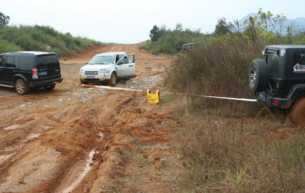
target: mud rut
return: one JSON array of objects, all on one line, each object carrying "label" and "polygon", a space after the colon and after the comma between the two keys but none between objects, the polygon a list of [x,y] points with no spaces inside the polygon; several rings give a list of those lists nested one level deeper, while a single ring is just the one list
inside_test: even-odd
[{"label": "mud rut", "polygon": [[56,85],[55,91],[47,92],[41,89],[31,90],[30,94],[25,96],[16,95],[14,89],[0,88],[0,192],[156,192],[171,192],[175,190],[176,172],[180,166],[179,156],[175,151],[169,136],[170,131],[180,125],[172,118],[172,114],[167,105],[163,103],[156,105],[146,103],[146,92],[133,92],[111,91],[88,87],[79,86],[78,72],[81,66],[97,53],[109,51],[123,51],[136,54],[136,78],[126,81],[119,81],[118,87],[145,89],[162,89],[165,69],[170,63],[170,58],[163,56],[154,56],[137,49],[137,45],[119,45],[111,46],[107,45],[92,48],[82,53],[61,58],[62,70],[64,82]]}]

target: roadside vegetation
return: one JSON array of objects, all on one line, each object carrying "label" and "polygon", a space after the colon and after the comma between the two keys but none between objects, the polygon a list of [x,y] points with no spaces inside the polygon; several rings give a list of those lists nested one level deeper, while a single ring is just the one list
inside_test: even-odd
[{"label": "roadside vegetation", "polygon": [[63,33],[59,32],[51,27],[47,26],[38,26],[40,25],[30,26],[21,25],[19,26],[0,26],[0,53],[10,52],[15,51],[47,51],[56,52],[59,56],[81,51],[86,49],[87,47],[96,45],[100,45],[101,43],[96,41],[85,38],[79,37],[74,37],[68,33]]},{"label": "roadside vegetation", "polygon": [[166,26],[159,27],[155,26],[153,28],[150,32],[150,36],[151,40],[146,42],[145,44],[139,46],[139,49],[144,49],[154,54],[164,53],[167,54],[175,54],[182,50],[182,45],[191,42],[208,42],[210,35],[202,34],[199,30],[183,29],[183,27],[181,24],[177,24],[175,29],[173,30],[166,28]]},{"label": "roadside vegetation", "polygon": [[[271,110],[260,103],[249,103],[197,97],[191,95],[210,95],[227,97],[256,98],[249,88],[248,77],[249,65],[253,59],[262,57],[261,52],[264,47],[269,44],[305,44],[305,33],[294,34],[289,26],[284,29],[275,27],[287,18],[283,15],[274,15],[269,12],[265,13],[260,9],[256,17],[250,18],[244,23],[246,27],[242,31],[237,21],[228,22],[222,17],[218,22],[212,35],[197,34],[203,39],[190,42],[203,42],[200,48],[188,51],[184,54],[179,53],[183,44],[171,44],[177,46],[177,51],[168,73],[167,80],[167,89],[175,92],[187,94],[189,96],[176,96],[173,106],[175,114],[184,126],[174,129],[173,138],[181,142],[179,148],[182,154],[183,170],[179,184],[182,192],[300,192],[305,190],[305,147],[304,128],[299,128],[292,124],[288,117],[290,111]],[[167,53],[162,51],[162,34],[157,41],[151,41],[139,48],[145,49],[149,45],[148,50],[154,53],[154,49],[160,45],[159,53]],[[289,31],[288,35],[282,35],[282,31],[276,29]],[[170,41],[166,42],[171,45]]]}]

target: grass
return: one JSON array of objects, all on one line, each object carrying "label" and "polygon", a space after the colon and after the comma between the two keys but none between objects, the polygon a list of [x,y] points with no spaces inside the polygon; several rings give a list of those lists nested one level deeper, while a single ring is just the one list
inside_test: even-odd
[{"label": "grass", "polygon": [[[172,134],[173,138],[180,141],[181,146],[178,148],[183,156],[183,171],[178,184],[179,188],[182,192],[296,192],[304,190],[305,178],[305,147],[304,130],[296,128],[289,120],[286,113],[282,111],[273,112],[265,111],[260,112],[262,105],[255,103],[259,108],[249,113],[246,108],[239,113],[234,113],[230,106],[221,108],[207,109],[200,112],[193,113],[184,109],[187,104],[187,99],[182,99],[179,95],[176,99],[174,112],[184,125]],[[281,128],[290,128],[287,132],[279,130]]]},{"label": "grass", "polygon": [[[167,75],[167,89],[173,92],[182,93],[190,96],[163,96],[165,102],[172,100],[173,112],[183,125],[181,128],[176,128],[171,134],[175,141],[181,142],[178,148],[182,155],[183,166],[181,175],[178,185],[181,192],[302,192],[305,188],[305,146],[304,129],[297,128],[290,122],[287,111],[275,110],[270,110],[262,104],[203,98],[189,95],[209,95],[226,97],[249,98],[255,98],[248,85],[248,73],[249,65],[253,59],[262,57],[261,52],[265,45],[272,44],[269,40],[259,38],[254,42],[243,39],[233,34],[213,38],[208,45],[202,46],[198,49],[189,51],[185,54],[178,54],[173,61]],[[294,43],[295,39],[282,38],[289,43]]]}]

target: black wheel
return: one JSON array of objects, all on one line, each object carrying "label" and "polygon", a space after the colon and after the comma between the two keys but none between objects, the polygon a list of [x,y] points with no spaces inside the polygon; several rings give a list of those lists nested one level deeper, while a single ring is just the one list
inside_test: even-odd
[{"label": "black wheel", "polygon": [[109,83],[110,86],[115,86],[117,81],[117,77],[115,72],[114,71],[111,75],[111,77]]},{"label": "black wheel", "polygon": [[20,95],[24,95],[28,93],[29,93],[29,89],[30,89],[28,85],[27,85],[23,79],[17,79],[15,82],[15,88],[16,92]]},{"label": "black wheel", "polygon": [[55,88],[56,84],[51,84],[53,85],[49,85],[44,87],[46,89],[44,90],[51,91]]},{"label": "black wheel", "polygon": [[267,85],[267,66],[266,62],[262,59],[255,59],[251,62],[249,72],[249,82],[250,88],[254,93],[263,91],[266,89]]},{"label": "black wheel", "polygon": [[80,80],[80,83],[83,84],[88,84],[88,83],[82,80]]}]

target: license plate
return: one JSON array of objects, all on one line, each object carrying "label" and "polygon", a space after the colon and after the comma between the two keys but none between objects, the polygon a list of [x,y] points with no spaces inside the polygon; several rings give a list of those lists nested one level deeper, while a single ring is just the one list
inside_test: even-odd
[{"label": "license plate", "polygon": [[47,74],[46,70],[45,72],[39,72],[40,77],[41,76],[43,75],[47,75]]},{"label": "license plate", "polygon": [[91,78],[91,79],[96,77],[94,76],[87,76],[87,78]]},{"label": "license plate", "polygon": [[264,93],[262,91],[261,93],[260,91],[259,96],[262,100],[266,102],[266,97]]}]

